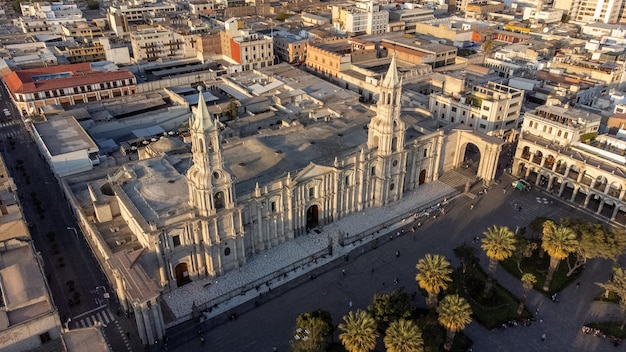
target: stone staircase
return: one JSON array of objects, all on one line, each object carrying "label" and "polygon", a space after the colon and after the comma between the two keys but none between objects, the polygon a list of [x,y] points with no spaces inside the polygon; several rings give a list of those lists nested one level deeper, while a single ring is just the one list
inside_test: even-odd
[{"label": "stone staircase", "polygon": [[477,181],[477,177],[471,172],[467,172],[470,170],[460,169],[455,169],[444,172],[444,174],[439,177],[439,181],[440,181],[462,192],[465,192],[465,187],[468,181],[472,186]]}]

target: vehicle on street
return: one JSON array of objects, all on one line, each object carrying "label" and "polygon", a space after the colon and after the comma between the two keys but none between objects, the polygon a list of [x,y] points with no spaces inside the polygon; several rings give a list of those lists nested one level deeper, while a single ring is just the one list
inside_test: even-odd
[{"label": "vehicle on street", "polygon": [[526,192],[530,191],[532,188],[530,183],[525,180],[521,179],[517,180],[512,182],[512,187]]}]

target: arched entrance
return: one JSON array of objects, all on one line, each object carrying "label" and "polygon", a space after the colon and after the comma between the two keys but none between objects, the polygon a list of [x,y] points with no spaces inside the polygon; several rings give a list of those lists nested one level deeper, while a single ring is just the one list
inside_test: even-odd
[{"label": "arched entrance", "polygon": [[189,275],[187,263],[182,262],[177,265],[176,264],[175,271],[177,286],[179,287],[191,282],[190,276]]},{"label": "arched entrance", "polygon": [[478,174],[478,168],[480,164],[481,155],[478,146],[470,142],[466,144],[462,164],[464,168],[470,171],[474,174]]},{"label": "arched entrance", "polygon": [[426,171],[424,168],[419,174],[419,183],[417,184],[422,185],[424,182],[425,184],[426,175]]},{"label": "arched entrance", "polygon": [[318,217],[319,210],[317,205],[312,205],[307,209],[307,213],[306,214],[307,218],[306,225],[307,231],[316,228],[318,225],[319,218]]}]

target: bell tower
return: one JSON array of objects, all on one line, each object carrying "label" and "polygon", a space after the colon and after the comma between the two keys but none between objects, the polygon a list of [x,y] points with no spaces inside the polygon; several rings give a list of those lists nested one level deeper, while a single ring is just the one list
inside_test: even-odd
[{"label": "bell tower", "polygon": [[192,141],[192,156],[193,164],[187,173],[189,192],[189,203],[198,211],[201,216],[212,216],[222,209],[233,209],[235,205],[235,196],[232,176],[225,168],[222,155],[220,130],[215,120],[209,113],[202,92],[204,87],[198,86],[199,95],[197,108],[192,115],[189,123]]},{"label": "bell tower", "polygon": [[402,81],[399,77],[397,69],[396,54],[394,50],[388,71],[383,80],[379,88],[379,98],[377,104],[377,116],[372,119],[368,126],[368,140],[367,144],[369,149],[377,149],[379,155],[386,156],[403,149],[404,142],[405,124],[400,120]]}]

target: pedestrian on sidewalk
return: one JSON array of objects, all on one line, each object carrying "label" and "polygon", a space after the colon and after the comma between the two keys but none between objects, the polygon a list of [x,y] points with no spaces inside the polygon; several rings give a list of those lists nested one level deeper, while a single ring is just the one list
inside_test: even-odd
[{"label": "pedestrian on sidewalk", "polygon": [[544,332],[541,336],[541,338],[542,342],[546,340],[546,335]]},{"label": "pedestrian on sidewalk", "polygon": [[345,269],[342,269],[342,275],[345,276],[346,274],[346,273]]},{"label": "pedestrian on sidewalk", "polygon": [[400,252],[398,251],[396,251],[396,257],[399,257],[400,256]]}]

